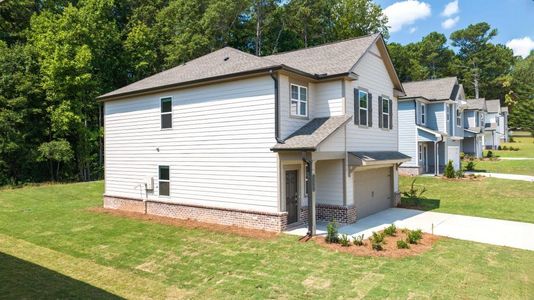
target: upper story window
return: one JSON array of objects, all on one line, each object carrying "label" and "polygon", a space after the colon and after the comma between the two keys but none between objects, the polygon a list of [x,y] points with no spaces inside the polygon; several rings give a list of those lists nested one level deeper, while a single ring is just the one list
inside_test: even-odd
[{"label": "upper story window", "polygon": [[382,128],[390,128],[390,123],[389,125],[391,111],[390,104],[390,100],[387,98],[383,97],[381,101],[382,101]]},{"label": "upper story window", "polygon": [[160,105],[161,109],[161,129],[168,129],[172,128],[172,97],[166,97],[160,99],[161,103]]},{"label": "upper story window", "polygon": [[422,103],[421,102],[420,109],[421,107],[420,112],[420,116],[421,124],[425,125],[426,123],[426,104]]},{"label": "upper story window", "polygon": [[461,126],[461,112],[458,108],[456,111],[456,124],[457,126]]},{"label": "upper story window", "polygon": [[169,196],[170,194],[170,170],[169,166],[159,166],[159,176],[158,174],[159,181],[158,179],[159,185],[159,195],[162,196]]},{"label": "upper story window", "polygon": [[450,106],[448,103],[446,106],[446,119],[448,123],[450,120],[450,112],[451,114],[450,110]]},{"label": "upper story window", "polygon": [[423,159],[423,148],[421,143],[420,145],[419,143],[418,148],[419,161],[422,161]]},{"label": "upper story window", "polygon": [[291,116],[307,117],[308,113],[308,98],[307,87],[291,84]]},{"label": "upper story window", "polygon": [[368,94],[366,91],[360,90],[359,93],[359,125],[368,126],[369,122],[368,121],[369,99]]}]

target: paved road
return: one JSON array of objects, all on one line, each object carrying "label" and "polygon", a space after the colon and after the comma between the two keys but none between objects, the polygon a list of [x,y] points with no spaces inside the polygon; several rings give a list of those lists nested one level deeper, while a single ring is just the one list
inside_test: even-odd
[{"label": "paved road", "polygon": [[[530,250],[534,251],[534,224],[494,219],[451,214],[398,208],[391,208],[364,218],[353,224],[345,226],[339,228],[339,232],[347,234],[351,236],[363,234],[367,237],[374,231],[380,230],[394,223],[398,228],[421,229],[426,232],[459,239],[484,243]],[[306,228],[302,226],[285,232],[285,233],[304,236],[306,233]],[[321,235],[326,235],[326,223],[319,224],[317,233]]]}]

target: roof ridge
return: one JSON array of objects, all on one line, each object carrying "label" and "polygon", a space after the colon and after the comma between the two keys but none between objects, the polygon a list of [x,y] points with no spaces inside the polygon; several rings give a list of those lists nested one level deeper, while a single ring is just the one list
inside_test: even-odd
[{"label": "roof ridge", "polygon": [[220,50],[227,48],[231,49],[247,56],[250,56],[255,58],[258,59],[264,60],[270,63],[272,63],[276,65],[280,65],[280,63],[273,61],[265,57],[255,55],[238,49],[230,46],[226,46],[226,47],[219,49]]},{"label": "roof ridge", "polygon": [[449,79],[453,78],[457,80],[458,79],[457,76],[446,76],[448,77],[443,77],[439,78],[429,79],[414,81],[403,82],[402,84],[406,84],[419,82],[434,81],[440,80]]},{"label": "roof ridge", "polygon": [[281,55],[294,52],[317,48],[330,45],[337,44],[350,41],[366,38],[375,35],[379,35],[382,33],[372,33],[374,34],[369,34],[357,37],[344,39],[343,40],[335,41],[330,42],[319,45],[303,48],[291,50],[283,52],[276,53],[265,56],[264,57],[274,56]]}]

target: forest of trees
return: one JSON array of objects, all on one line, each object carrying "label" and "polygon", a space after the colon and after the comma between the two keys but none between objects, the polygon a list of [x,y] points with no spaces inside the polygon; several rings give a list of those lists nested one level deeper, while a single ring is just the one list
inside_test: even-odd
[{"label": "forest of trees", "polygon": [[[99,95],[228,45],[258,55],[266,55],[379,32],[388,38],[387,20],[380,7],[370,0],[102,0],[4,0],[0,5],[0,185],[53,180],[92,180],[102,177],[101,139],[102,135],[100,106],[94,99]],[[478,23],[452,33],[449,39],[440,33],[431,33],[419,42],[406,45],[391,43],[389,49],[401,80],[416,80],[458,75],[470,97],[475,96],[474,81],[478,81],[480,97],[500,98],[512,107],[511,126],[533,130],[534,54],[526,58],[514,57],[510,48],[491,42],[498,32],[485,23]]]}]

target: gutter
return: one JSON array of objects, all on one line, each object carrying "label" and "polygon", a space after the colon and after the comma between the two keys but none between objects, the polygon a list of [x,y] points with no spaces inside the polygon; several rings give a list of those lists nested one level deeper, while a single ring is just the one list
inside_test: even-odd
[{"label": "gutter", "polygon": [[279,83],[278,79],[274,74],[272,68],[269,72],[269,73],[274,82],[274,86],[275,104],[275,133],[275,139],[277,143],[282,144],[285,142],[280,138],[279,119]]}]

